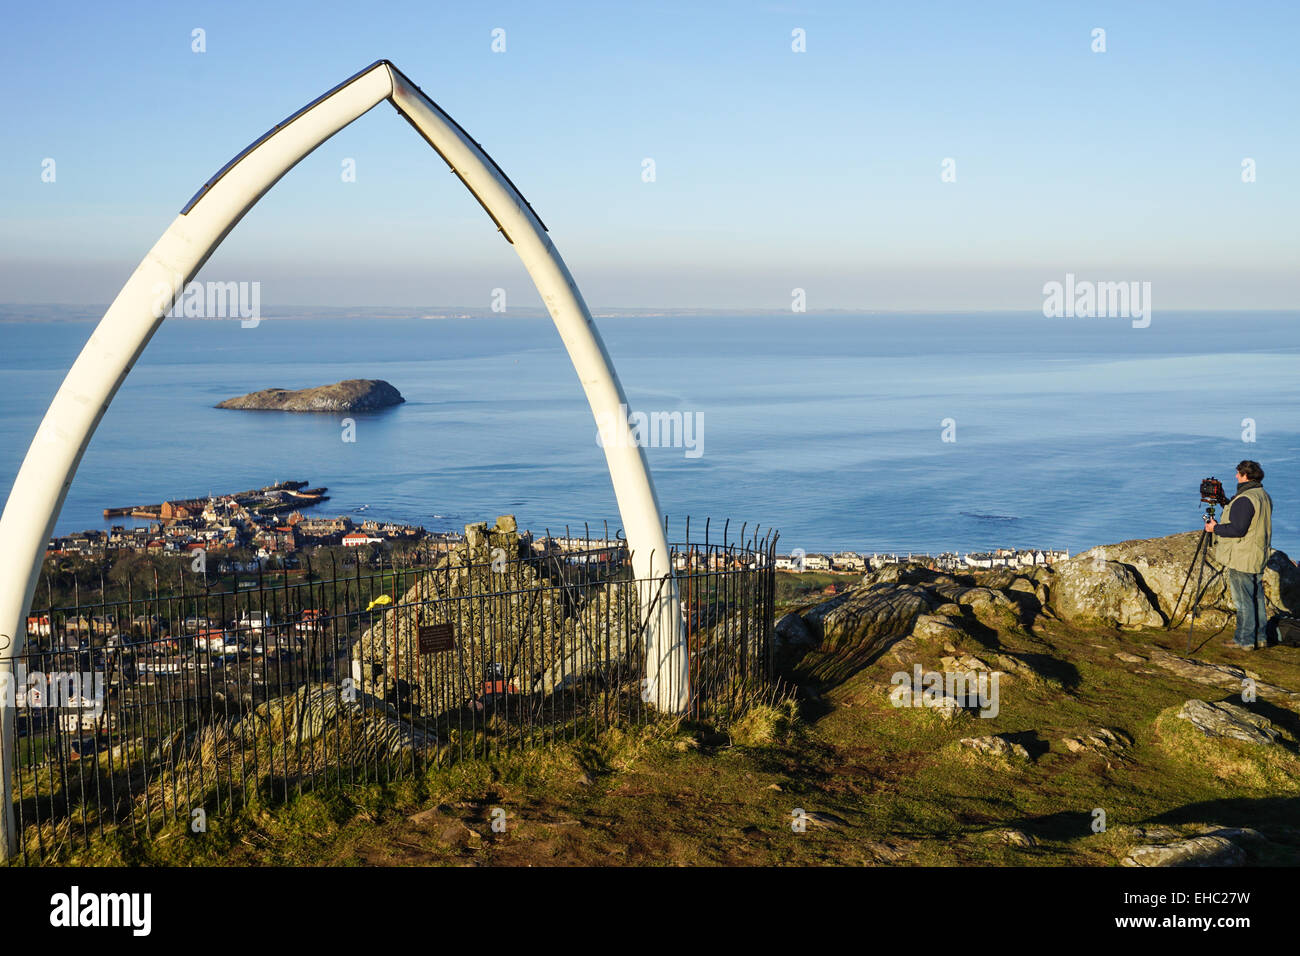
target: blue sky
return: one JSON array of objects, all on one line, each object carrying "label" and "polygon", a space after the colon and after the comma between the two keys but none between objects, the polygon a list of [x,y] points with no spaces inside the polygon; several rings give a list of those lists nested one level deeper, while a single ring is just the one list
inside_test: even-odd
[{"label": "blue sky", "polygon": [[[376,58],[390,58],[483,144],[536,208],[593,307],[789,308],[792,287],[807,289],[808,309],[1039,309],[1043,283],[1073,272],[1083,278],[1152,281],[1155,308],[1292,308],[1300,298],[1300,141],[1296,5],[1285,3],[578,4],[556,0],[544,4],[320,3],[26,4],[9,8],[0,42],[5,135],[0,154],[0,301],[106,304],[199,184],[270,126]],[[386,103],[328,142],[287,176],[233,232],[199,277],[261,281],[264,310],[281,305],[488,306],[492,288],[507,288],[513,305],[538,304],[523,269],[475,202]],[[1241,161],[1255,159],[1257,182],[1241,182]],[[206,53],[191,52],[191,30],[206,31]],[[357,182],[341,182],[342,160],[356,160]],[[791,51],[793,29],[806,30],[807,53]],[[1093,53],[1091,31],[1106,29],[1106,53]],[[491,31],[506,30],[506,52],[491,52]],[[941,182],[942,161],[955,159],[957,182]],[[43,159],[56,160],[56,182],[41,182]],[[655,160],[656,182],[641,181],[642,159]]]}]

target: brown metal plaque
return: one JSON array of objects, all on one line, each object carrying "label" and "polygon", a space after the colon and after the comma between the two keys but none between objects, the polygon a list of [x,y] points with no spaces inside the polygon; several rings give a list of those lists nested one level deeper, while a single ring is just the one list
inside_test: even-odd
[{"label": "brown metal plaque", "polygon": [[455,646],[453,625],[449,623],[424,625],[419,626],[417,636],[419,653],[423,655],[453,650]]}]

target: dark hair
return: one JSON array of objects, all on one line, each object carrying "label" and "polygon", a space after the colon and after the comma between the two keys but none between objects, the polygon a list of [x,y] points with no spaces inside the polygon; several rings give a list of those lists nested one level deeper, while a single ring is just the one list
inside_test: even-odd
[{"label": "dark hair", "polygon": [[1251,460],[1243,460],[1237,467],[1237,472],[1245,476],[1250,480],[1258,482],[1263,480],[1264,476],[1264,471],[1258,462]]}]

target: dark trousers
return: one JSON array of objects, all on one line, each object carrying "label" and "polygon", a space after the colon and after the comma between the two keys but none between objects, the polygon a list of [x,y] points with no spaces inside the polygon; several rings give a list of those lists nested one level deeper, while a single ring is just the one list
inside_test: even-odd
[{"label": "dark trousers", "polygon": [[1229,568],[1227,573],[1229,586],[1236,609],[1236,623],[1235,642],[1242,647],[1265,646],[1267,614],[1262,574],[1252,574]]}]

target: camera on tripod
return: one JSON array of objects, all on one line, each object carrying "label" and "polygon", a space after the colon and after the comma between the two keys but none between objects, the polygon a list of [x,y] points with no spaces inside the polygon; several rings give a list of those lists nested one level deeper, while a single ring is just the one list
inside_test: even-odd
[{"label": "camera on tripod", "polygon": [[1200,487],[1200,501],[1208,504],[1206,511],[1206,518],[1214,518],[1214,505],[1222,506],[1227,504],[1229,499],[1225,495],[1222,484],[1217,478],[1211,477],[1202,480]]},{"label": "camera on tripod", "polygon": [[1200,535],[1182,587],[1171,611],[1169,627],[1173,628],[1178,611],[1191,580],[1193,570],[1198,570],[1195,590],[1191,592],[1191,605],[1184,613],[1191,613],[1188,631],[1187,653],[1191,654],[1191,634],[1194,627],[1200,600],[1203,596],[1202,583],[1208,558],[1212,547],[1211,543],[1213,536],[1208,529],[1208,522],[1215,519],[1215,507],[1227,505],[1229,500],[1224,492],[1222,484],[1217,478],[1209,477],[1200,482],[1200,501],[1207,504],[1203,518],[1207,526]]}]

